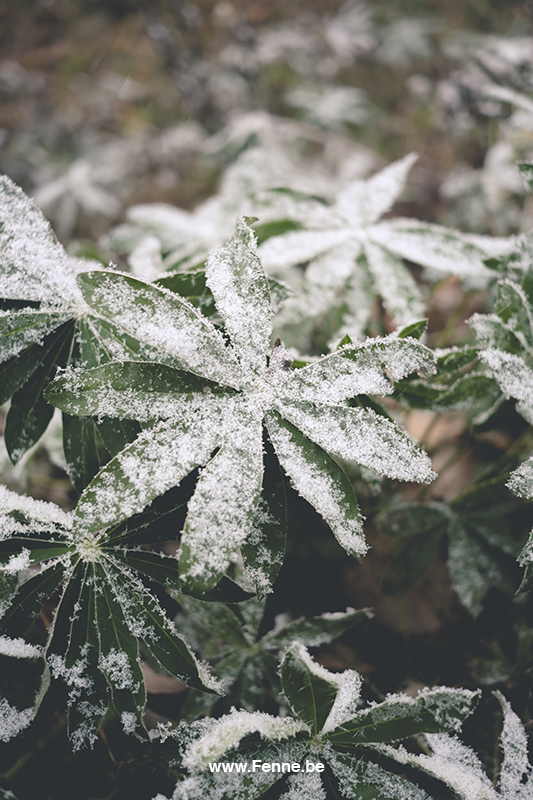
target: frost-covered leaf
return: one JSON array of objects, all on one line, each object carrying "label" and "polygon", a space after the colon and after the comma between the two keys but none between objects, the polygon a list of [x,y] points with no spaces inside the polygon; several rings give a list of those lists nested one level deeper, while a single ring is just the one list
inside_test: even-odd
[{"label": "frost-covered leaf", "polygon": [[360,744],[399,740],[419,732],[430,733],[438,733],[458,730],[466,717],[471,713],[479,698],[479,693],[466,690],[439,687],[432,689],[424,689],[414,698],[398,695],[391,695],[384,701],[368,709],[359,711],[350,719],[327,733],[326,737],[336,749],[352,751]]},{"label": "frost-covered leaf", "polygon": [[281,465],[299,494],[311,503],[327,522],[338,541],[347,552],[360,558],[364,555],[367,549],[363,533],[362,519],[352,484],[342,469],[324,450],[309,439],[297,428],[272,411],[266,420],[269,436]]},{"label": "frost-covered leaf", "polygon": [[1,296],[10,299],[36,301],[42,303],[48,310],[62,313],[81,298],[75,282],[76,268],[56,239],[42,213],[26,195],[6,176],[0,176],[0,242],[2,254],[0,258]]},{"label": "frost-covered leaf", "polygon": [[429,483],[435,478],[429,457],[418,449],[412,439],[391,422],[379,416],[372,409],[352,408],[338,405],[322,405],[305,402],[298,404],[285,402],[279,405],[279,412],[313,441],[321,447],[346,460],[354,459],[359,463],[391,478],[402,480]]},{"label": "frost-covered leaf", "polygon": [[[84,302],[76,281],[77,272],[91,264],[70,258],[57,241],[41,212],[9,179],[1,177],[0,184],[0,298],[10,309],[0,314],[0,351],[1,403],[12,397],[10,413],[6,422],[5,439],[10,457],[14,464],[37,442],[51,419],[50,407],[42,395],[59,366],[95,366],[114,358],[135,358],[142,348],[134,337],[120,336],[111,322],[104,321],[97,312],[93,314]],[[94,457],[86,469],[69,446],[66,436],[67,465],[78,488],[82,489],[94,472]]]},{"label": "frost-covered leaf", "polygon": [[[179,587],[176,560],[151,552],[123,547],[124,538],[105,531],[98,540],[80,526],[73,532],[73,515],[62,512],[53,504],[22,497],[2,488],[0,492],[0,576],[18,576],[19,586],[11,586],[11,595],[4,598],[0,628],[15,639],[29,629],[46,601],[60,588],[61,594],[44,652],[45,666],[42,682],[34,708],[27,711],[27,722],[31,721],[47,690],[51,677],[64,679],[69,687],[69,736],[75,749],[92,745],[109,701],[108,690],[125,731],[148,738],[142,718],[146,694],[138,656],[138,638],[142,638],[151,653],[169,672],[199,689],[210,692],[220,692],[220,684],[197,659],[165,613],[154,595],[135,575],[141,573],[172,592]],[[151,538],[145,534],[150,530],[138,520],[139,544]],[[9,646],[7,655],[17,655],[16,648]],[[135,531],[135,523],[130,521],[130,539]],[[33,564],[39,565],[38,571],[28,568]]]},{"label": "frost-covered leaf", "polygon": [[238,221],[234,236],[225,247],[213,250],[209,257],[206,270],[206,282],[213,294],[216,306],[225,324],[225,328],[231,338],[236,352],[241,358],[243,365],[251,367],[258,373],[262,370],[270,345],[272,330],[272,310],[269,286],[257,254],[255,239],[249,227],[242,221]]},{"label": "frost-covered leaf", "polygon": [[285,653],[280,665],[280,673],[283,691],[294,714],[300,717],[309,727],[312,734],[317,734],[322,728],[333,706],[339,687],[339,678],[333,673],[329,672],[310,657],[306,649],[301,643],[295,642]]},{"label": "frost-covered leaf", "polygon": [[[297,221],[306,228],[273,236],[261,244],[260,252],[267,271],[298,283],[293,270],[298,265],[308,265],[297,294],[288,300],[279,320],[290,331],[294,319],[302,320],[310,316],[318,319],[337,310],[337,342],[346,332],[354,339],[360,339],[369,319],[373,298],[380,295],[396,326],[402,327],[423,316],[424,304],[419,288],[404,263],[403,258],[446,274],[456,274],[477,282],[486,283],[491,274],[483,262],[490,255],[497,256],[510,250],[508,241],[472,236],[433,224],[400,218],[379,221],[399,197],[416,156],[411,154],[384,169],[366,181],[355,181],[345,188],[331,206],[318,207]],[[295,212],[280,206],[280,215],[297,216]]]},{"label": "frost-covered leaf", "polygon": [[[419,764],[421,757],[412,755],[402,748],[394,748],[384,743],[424,732],[430,741],[448,738],[427,733],[432,730],[456,732],[477,702],[479,693],[443,687],[422,690],[415,699],[404,695],[389,695],[385,701],[363,710],[360,702],[361,680],[356,672],[330,673],[311,659],[302,645],[296,642],[285,654],[281,668],[282,681],[293,710],[303,715],[303,720],[235,711],[217,720],[204,720],[190,727],[178,729],[174,735],[183,748],[182,764],[191,772],[190,777],[177,785],[174,798],[189,800],[199,790],[211,792],[210,796],[224,800],[230,787],[226,774],[231,773],[231,796],[245,799],[263,796],[253,793],[252,777],[260,771],[268,773],[274,780],[265,784],[265,788],[276,783],[275,796],[289,800],[324,798],[339,800],[429,800],[428,795],[414,783],[399,777],[377,761],[382,753],[400,762]],[[279,767],[260,768],[273,754],[278,749]],[[216,773],[220,783],[212,779]],[[319,762],[320,770],[313,768]]]},{"label": "frost-covered leaf", "polygon": [[[213,673],[225,683],[227,695],[219,699],[191,691],[183,710],[189,720],[211,708],[211,716],[218,716],[233,706],[250,710],[261,710],[273,702],[271,698],[282,691],[277,672],[278,663],[274,654],[297,642],[315,647],[328,643],[351,627],[369,616],[368,609],[328,613],[315,617],[290,620],[284,615],[276,617],[276,626],[262,637],[258,630],[263,624],[264,603],[253,599],[233,607],[179,595],[178,600],[188,613],[179,617],[179,622],[191,640],[196,640],[196,647],[213,665]],[[334,685],[345,682],[346,672],[341,677],[327,672],[328,681]],[[336,704],[344,707],[343,697],[337,697]],[[205,639],[205,632],[209,632],[209,639]],[[302,658],[310,660],[305,652]],[[316,665],[318,672],[323,669]]]},{"label": "frost-covered leaf", "polygon": [[229,385],[239,386],[242,380],[242,372],[232,351],[227,348],[221,334],[187,301],[167,290],[123,274],[97,271],[79,275],[78,281],[87,303],[126,333],[133,332],[136,339],[171,359],[175,367],[185,369],[203,377]]},{"label": "frost-covered leaf", "polygon": [[[210,258],[207,279],[231,344],[227,344],[219,330],[186,301],[171,292],[124,275],[101,272],[82,274],[79,279],[88,303],[127,337],[130,330],[142,347],[135,360],[104,364],[86,371],[67,370],[50,387],[46,396],[68,413],[138,420],[146,425],[141,433],[104,467],[85,490],[76,509],[76,523],[95,532],[143,509],[148,502],[177,484],[197,467],[202,468],[183,531],[180,562],[183,590],[201,594],[211,591],[243,547],[248,577],[255,581],[262,593],[268,591],[281,563],[283,501],[279,491],[269,494],[267,483],[262,487],[264,427],[268,430],[275,455],[299,492],[322,514],[345,549],[360,556],[365,550],[356,498],[348,478],[325,450],[399,479],[427,481],[434,477],[428,459],[394,423],[371,411],[347,407],[346,402],[362,391],[390,393],[393,381],[419,369],[432,370],[432,353],[414,339],[391,337],[358,345],[347,344],[336,353],[302,369],[294,371],[290,354],[277,339],[268,358],[266,350],[270,334],[269,293],[250,229],[241,220],[233,241]],[[276,549],[269,568],[261,567]]]}]

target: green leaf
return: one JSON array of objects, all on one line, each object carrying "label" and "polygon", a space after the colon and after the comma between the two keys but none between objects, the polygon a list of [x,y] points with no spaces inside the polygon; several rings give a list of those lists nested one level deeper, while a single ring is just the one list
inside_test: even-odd
[{"label": "green leaf", "polygon": [[153,580],[162,585],[165,589],[178,591],[180,587],[178,563],[177,559],[160,553],[143,550],[123,550],[116,547],[107,547],[103,547],[104,552],[111,554],[115,560],[128,567],[149,577]]},{"label": "green leaf", "polygon": [[51,596],[59,584],[67,567],[62,561],[55,561],[50,564],[44,566],[38,574],[30,578],[21,585],[13,596],[10,606],[0,620],[0,624],[9,635],[21,636],[29,629],[40,612],[43,600]]},{"label": "green leaf", "polygon": [[247,648],[252,644],[244,633],[242,620],[231,607],[219,602],[208,602],[184,595],[179,597],[179,601],[189,614],[193,615],[198,624],[202,626],[213,635],[239,648]]},{"label": "green leaf", "polygon": [[255,583],[257,595],[260,600],[270,592],[284,560],[287,525],[287,512],[284,482],[280,467],[270,442],[267,438],[264,443],[264,468],[262,492],[257,511],[254,518],[252,530],[241,549],[244,565],[249,578]]},{"label": "green leaf", "polygon": [[[193,687],[207,692],[220,693],[218,684],[210,675],[206,668],[200,664],[152,594],[146,590],[141,582],[128,574],[108,557],[102,565],[109,583],[122,607],[124,614],[124,625],[135,631],[143,640],[164,669]],[[144,684],[139,666],[142,685],[142,695],[138,693],[135,681],[131,687],[135,695],[138,720],[142,720],[142,710],[144,706]],[[116,650],[126,650],[131,667],[133,661],[138,668],[137,656],[132,654],[132,644],[125,640],[124,631],[120,631],[117,639],[126,644]],[[101,632],[102,654],[104,654],[103,636]],[[114,661],[120,660],[120,656],[114,656]]]},{"label": "green leaf", "polygon": [[244,408],[241,414],[235,414],[235,426],[233,436],[229,430],[220,449],[203,470],[189,504],[187,517],[181,541],[180,574],[186,591],[201,593],[213,588],[226,571],[231,561],[236,559],[240,548],[250,533],[261,493],[263,468],[262,425]]},{"label": "green leaf", "polygon": [[274,412],[270,412],[266,419],[268,433],[280,463],[289,476],[293,485],[300,494],[314,506],[327,522],[342,547],[350,554],[360,558],[366,551],[367,547],[363,536],[362,519],[351,482],[341,468],[322,448],[318,446],[293,425]]},{"label": "green leaf", "polygon": [[318,361],[292,373],[290,387],[299,398],[313,402],[333,404],[338,403],[361,394],[390,394],[393,389],[391,381],[386,375],[386,370],[392,380],[399,380],[419,369],[424,369],[430,372],[434,372],[434,357],[430,350],[413,339],[386,338],[388,339],[367,339],[363,344],[346,345]]},{"label": "green leaf", "polygon": [[51,539],[33,538],[29,535],[27,536],[14,536],[0,540],[0,563],[7,565],[10,559],[22,556],[27,559],[28,565],[38,563],[64,554],[68,552],[72,549],[72,544],[64,541]]},{"label": "green leaf", "polygon": [[96,562],[94,570],[95,605],[100,644],[99,667],[111,689],[113,704],[126,732],[136,733],[142,738],[147,738],[142,718],[146,697],[145,685],[139,662],[137,639],[130,633],[128,622],[125,616],[123,605],[126,598],[122,597],[120,602],[111,586],[107,571],[102,564]]},{"label": "green leaf", "polygon": [[400,740],[419,733],[441,733],[457,730],[461,723],[472,711],[479,699],[479,694],[467,690],[438,687],[434,689],[423,689],[415,699],[399,696],[392,696],[374,707],[357,712],[353,718],[324,735],[336,750],[352,751],[362,744]]},{"label": "green leaf", "polygon": [[206,463],[219,443],[219,433],[216,427],[217,417],[221,417],[220,409],[211,415],[203,408],[204,414],[187,421],[162,422],[141,433],[135,441],[116,456],[102,469],[81,496],[75,514],[75,525],[94,533],[142,510],[151,500],[177,484],[198,465]]},{"label": "green leaf", "polygon": [[262,266],[258,256],[254,234],[242,219],[237,220],[235,234],[226,246],[213,249],[210,253],[206,270],[206,281],[214,296],[217,308],[224,321],[226,330],[244,366],[258,372],[263,371],[272,333],[272,320],[273,314],[269,286]]},{"label": "green leaf", "polygon": [[359,409],[302,402],[297,404],[284,401],[279,407],[280,414],[288,420],[319,446],[346,460],[354,460],[363,465],[391,478],[409,481],[430,482],[436,477],[427,454],[418,449],[414,442],[394,424],[368,409]]},{"label": "green leaf", "polygon": [[161,276],[155,281],[156,285],[160,286],[188,299],[204,316],[210,318],[218,315],[213,296],[206,284],[206,278],[204,270],[195,272],[176,272]]},{"label": "green leaf", "polygon": [[4,436],[7,450],[12,461],[15,465],[27,450],[36,443],[46,428],[53,414],[53,407],[48,404],[44,398],[43,393],[53,376],[57,366],[64,366],[69,355],[73,323],[69,321],[59,328],[55,333],[51,341],[50,346],[43,358],[42,365],[36,369],[30,378],[13,396],[11,406],[7,416]]},{"label": "green leaf", "polygon": [[118,419],[102,416],[98,416],[96,423],[98,432],[106,449],[112,458],[122,451],[125,447],[134,442],[141,430],[141,426],[136,420]]},{"label": "green leaf", "polygon": [[298,715],[310,728],[313,734],[317,734],[322,728],[333,705],[339,689],[339,684],[334,675],[313,661],[302,644],[295,642],[286,652],[281,662],[280,673],[283,691],[294,713]]},{"label": "green leaf", "polygon": [[221,333],[187,301],[172,292],[123,274],[107,272],[80,273],[77,280],[87,303],[119,329],[124,329],[126,333],[134,333],[137,340],[171,358],[178,369],[185,369],[197,375],[230,386],[239,386],[242,379],[242,371],[230,349],[226,345]]},{"label": "green leaf", "polygon": [[26,309],[19,311],[11,311],[4,313],[0,313],[0,362],[3,362],[26,351],[34,345],[41,345],[45,336],[51,333],[68,320],[69,315]]},{"label": "green leaf", "polygon": [[[65,656],[65,670],[71,681],[68,710],[68,734],[74,750],[93,745],[97,737],[97,732],[108,705],[107,683],[99,667],[100,650],[96,623],[96,608],[94,574],[94,566],[89,563],[84,565],[85,572],[77,609],[77,618],[73,624],[70,638]],[[83,677],[78,673],[83,665]]]},{"label": "green leaf", "polygon": [[345,612],[326,612],[319,616],[297,619],[289,623],[278,631],[274,630],[266,634],[261,641],[262,646],[266,648],[274,647],[281,648],[288,646],[295,641],[300,641],[307,647],[317,647],[330,642],[355,625],[371,616],[370,609],[365,608],[358,610],[349,609]]},{"label": "green leaf", "polygon": [[[226,576],[223,576],[219,583],[211,589],[201,594],[201,599],[205,601],[227,603],[239,603],[252,598],[254,594],[245,590],[235,582]],[[187,594],[194,596],[194,592],[187,591]]]},{"label": "green leaf", "polygon": [[350,797],[357,797],[357,800],[430,800],[426,792],[409,782],[369,760],[360,753],[356,756],[349,754],[337,753],[328,761],[343,790],[341,798]]},{"label": "green leaf", "polygon": [[419,340],[423,334],[426,330],[428,325],[428,320],[424,319],[417,322],[412,323],[401,329],[398,333],[398,338],[411,338]]},{"label": "green leaf", "polygon": [[69,474],[77,490],[81,493],[97,473],[100,467],[96,438],[96,428],[93,418],[75,417],[68,414],[63,414],[63,446]]},{"label": "green leaf", "polygon": [[203,394],[229,396],[233,393],[213,382],[163,364],[135,361],[110,363],[92,369],[77,371],[68,371],[52,382],[46,393],[47,400],[69,414],[84,415],[104,414],[109,417],[127,418],[147,421],[158,418],[166,418],[187,412],[192,401]]}]

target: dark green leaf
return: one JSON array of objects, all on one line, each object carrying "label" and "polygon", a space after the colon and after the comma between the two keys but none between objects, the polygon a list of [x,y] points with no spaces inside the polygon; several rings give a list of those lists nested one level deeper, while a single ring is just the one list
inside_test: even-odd
[{"label": "dark green leaf", "polygon": [[99,416],[96,421],[96,425],[104,446],[112,458],[124,449],[129,444],[133,442],[141,431],[141,426],[136,420],[120,419],[103,416]]},{"label": "dark green leaf", "polygon": [[339,636],[354,625],[370,616],[370,609],[365,609],[354,611],[325,613],[320,616],[298,619],[289,623],[279,631],[266,634],[261,641],[263,647],[271,647],[282,648],[297,640],[309,647],[316,647],[330,642]]},{"label": "dark green leaf", "polygon": [[163,554],[144,550],[120,550],[116,547],[112,548],[104,548],[103,549],[113,555],[114,558],[134,570],[146,575],[162,585],[167,589],[179,590],[180,586],[179,581],[179,577],[178,562],[176,558],[170,557]]},{"label": "dark green leaf", "polygon": [[312,660],[303,646],[296,643],[284,655],[280,668],[280,674],[283,691],[293,711],[310,727],[313,734],[317,733],[321,730],[332,707],[338,692],[339,687],[333,676],[329,680],[327,671]]},{"label": "dark green leaf", "polygon": [[284,560],[287,525],[287,509],[284,482],[278,460],[275,455],[270,441],[266,439],[265,444],[263,485],[262,494],[254,520],[253,528],[241,550],[245,567],[255,584],[258,598],[261,599],[270,592]]},{"label": "dark green leaf", "polygon": [[0,624],[9,635],[21,636],[29,629],[40,612],[43,601],[50,597],[60,583],[66,568],[63,562],[59,561],[43,567],[41,571],[22,584],[13,596],[11,605],[0,619]]},{"label": "dark green leaf", "polygon": [[70,351],[73,323],[69,321],[55,332],[53,339],[40,367],[38,367],[30,378],[15,394],[12,399],[12,403],[6,419],[5,438],[6,447],[12,461],[15,465],[27,450],[36,443],[46,428],[53,414],[53,408],[44,398],[43,393],[54,374],[57,367],[65,365]]},{"label": "dark green leaf", "polygon": [[128,623],[122,605],[124,601],[128,602],[130,598],[123,597],[118,601],[107,573],[102,564],[96,563],[95,567],[94,584],[96,616],[100,641],[100,653],[99,666],[111,689],[113,704],[126,731],[146,738],[142,717],[146,699],[145,684],[140,666],[137,640],[130,632]]},{"label": "dark green leaf", "polygon": [[479,694],[465,690],[441,688],[425,690],[413,699],[394,696],[371,708],[360,711],[350,720],[324,735],[336,750],[353,751],[359,745],[365,743],[390,742],[403,739],[419,733],[438,733],[453,732],[470,713],[478,702]]},{"label": "dark green leaf", "polygon": [[[104,568],[109,580],[124,609],[125,615],[124,624],[131,627],[143,640],[149,649],[164,669],[193,687],[207,692],[218,693],[214,686],[214,682],[203,667],[198,662],[186,643],[179,635],[174,625],[166,615],[153,595],[145,589],[141,582],[131,577],[119,567],[112,564],[111,560],[107,558]],[[142,713],[143,703],[140,708]]]},{"label": "dark green leaf", "polygon": [[72,550],[72,544],[64,541],[38,538],[33,538],[30,535],[26,536],[14,536],[0,540],[0,563],[7,564],[12,557],[17,557],[23,552],[27,551],[28,561],[32,564],[38,563],[66,553]]},{"label": "dark green leaf", "polygon": [[63,413],[63,446],[69,474],[77,490],[81,493],[97,473],[100,467],[96,438],[96,428],[94,420],[88,417],[76,417]]},{"label": "dark green leaf", "polygon": [[198,624],[215,636],[237,647],[247,648],[253,643],[244,635],[242,619],[227,605],[213,601],[209,602],[195,598],[181,595],[179,601],[189,614],[193,615]]},{"label": "dark green leaf", "polygon": [[83,665],[83,680],[74,681],[70,693],[68,711],[68,731],[74,750],[93,744],[103,716],[107,710],[108,702],[107,683],[98,665],[99,653],[99,643],[96,624],[96,613],[93,565],[89,563],[84,565],[85,572],[77,609],[77,616],[73,625],[65,657],[65,670],[72,670],[74,674]]},{"label": "dark green leaf", "polygon": [[10,314],[0,315],[0,363],[25,351],[33,344],[40,344],[44,338],[68,320],[68,315],[46,312],[33,311],[26,309],[18,312],[14,311]]}]

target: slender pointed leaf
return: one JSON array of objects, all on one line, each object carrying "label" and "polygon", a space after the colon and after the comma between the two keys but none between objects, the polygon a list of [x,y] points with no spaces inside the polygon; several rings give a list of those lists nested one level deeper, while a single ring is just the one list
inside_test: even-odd
[{"label": "slender pointed leaf", "polygon": [[200,376],[231,386],[240,386],[242,372],[232,353],[226,346],[222,336],[191,304],[171,292],[123,274],[104,272],[80,273],[78,282],[86,300],[98,313],[140,341],[158,349],[174,359],[176,368],[184,368]]},{"label": "slender pointed leaf", "polygon": [[269,287],[265,274],[258,256],[254,234],[242,219],[237,220],[235,233],[228,244],[211,251],[207,264],[206,281],[214,296],[217,308],[224,320],[225,327],[243,364],[259,373],[263,370],[270,345],[273,315]]},{"label": "slender pointed leaf", "polygon": [[294,713],[298,715],[310,728],[313,734],[317,734],[322,728],[333,705],[339,689],[339,684],[334,675],[312,660],[304,646],[296,642],[288,650],[283,657],[280,667],[280,673],[283,691]]},{"label": "slender pointed leaf", "polygon": [[69,474],[77,490],[81,493],[97,473],[100,467],[96,438],[96,428],[93,418],[75,417],[68,414],[63,414],[63,446]]},{"label": "slender pointed leaf", "polygon": [[43,393],[54,374],[57,366],[64,366],[69,355],[72,333],[72,322],[64,324],[54,335],[53,341],[43,360],[42,365],[38,367],[29,379],[15,394],[6,420],[5,437],[6,448],[13,463],[16,464],[27,450],[36,443],[46,428],[53,414],[53,408],[44,398]]},{"label": "slender pointed leaf", "polygon": [[282,466],[289,476],[296,490],[316,508],[330,526],[335,536],[343,548],[352,555],[360,557],[368,550],[363,535],[362,519],[352,485],[345,473],[322,448],[318,446],[294,426],[277,414],[271,412],[267,418],[267,427],[271,441]]}]

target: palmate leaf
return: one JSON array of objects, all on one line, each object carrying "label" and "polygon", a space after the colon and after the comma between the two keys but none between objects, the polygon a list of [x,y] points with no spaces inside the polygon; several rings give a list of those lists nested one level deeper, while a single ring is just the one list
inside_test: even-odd
[{"label": "palmate leaf", "polygon": [[[293,798],[297,786],[297,797],[345,800],[404,800],[427,800],[427,795],[420,787],[390,772],[379,763],[379,754],[393,750],[387,743],[423,733],[456,733],[475,707],[480,693],[444,687],[422,690],[415,699],[404,695],[389,695],[385,701],[363,709],[360,698],[361,678],[350,670],[340,674],[330,673],[312,660],[301,643],[295,643],[285,653],[280,668],[283,691],[298,718],[275,718],[262,713],[233,712],[219,719],[202,722],[202,727],[177,730],[174,735],[183,746],[182,764],[191,772],[190,777],[176,786],[173,800],[183,800],[197,796],[197,791],[210,791],[209,797],[218,800],[228,797],[229,784],[223,772],[215,774],[213,766],[220,762],[238,762],[246,765],[243,772],[232,769],[231,797],[242,798],[263,797],[270,786],[276,785],[275,797]],[[253,785],[251,780],[265,761],[269,762],[268,774],[278,779]],[[306,772],[307,762],[322,764],[322,771]],[[270,764],[271,760],[281,763],[277,772]],[[290,765],[282,771],[282,762]]]},{"label": "palmate leaf", "polygon": [[[283,277],[299,264],[308,264],[299,292],[287,301],[281,319],[288,329],[310,317],[317,319],[339,307],[337,340],[347,333],[355,340],[362,338],[369,319],[373,300],[378,295],[397,326],[403,326],[423,316],[424,304],[419,288],[404,263],[404,259],[446,274],[454,274],[483,283],[490,279],[490,271],[482,262],[490,255],[497,256],[509,250],[508,241],[472,236],[429,223],[406,219],[379,220],[400,196],[416,156],[411,154],[387,167],[366,181],[354,181],[340,194],[335,203],[328,207],[315,203],[299,221],[305,229],[292,231],[272,237],[261,244],[260,253],[268,272]],[[289,211],[280,204],[280,215]]]},{"label": "palmate leaf", "polygon": [[[301,670],[308,676],[310,664],[319,669],[310,659],[302,645],[317,647],[329,643],[350,628],[370,616],[369,609],[354,610],[349,608],[344,612],[325,613],[319,616],[288,621],[278,618],[276,627],[260,637],[259,628],[263,621],[264,603],[253,599],[239,605],[227,606],[221,603],[206,602],[189,596],[183,595],[176,597],[188,613],[179,622],[189,632],[189,638],[196,641],[196,648],[213,666],[213,672],[225,685],[228,694],[220,699],[190,690],[182,712],[183,719],[191,720],[210,710],[210,715],[218,717],[232,707],[243,708],[248,711],[263,710],[281,690],[275,654],[297,641],[297,654],[304,653],[302,666],[300,657],[285,666],[288,670],[293,669],[295,691],[298,696],[298,676]],[[332,703],[337,695],[338,683],[337,676],[322,669],[322,680],[326,676]],[[324,697],[320,702],[320,714],[324,713]],[[206,642],[202,634],[207,631],[210,636]],[[291,696],[287,695],[286,700],[292,705]]]},{"label": "palmate leaf", "polygon": [[510,596],[514,590],[512,574],[512,562],[521,546],[511,535],[512,529],[510,521],[513,505],[506,493],[504,476],[476,483],[450,502],[406,503],[381,511],[376,520],[380,529],[405,541],[395,553],[382,577],[383,590],[387,593],[395,593],[411,586],[421,577],[435,557],[440,541],[446,536],[448,547],[448,569],[452,585],[460,601],[473,617],[477,617],[481,611],[484,598],[492,585]]},{"label": "palmate leaf", "polygon": [[[23,192],[5,176],[0,176],[0,301],[8,304],[9,310],[0,313],[0,404],[12,398],[5,429],[5,442],[11,460],[16,464],[27,450],[38,441],[51,419],[52,410],[42,394],[58,368],[69,365],[90,367],[96,366],[111,359],[142,357],[142,347],[133,336],[118,335],[112,322],[103,319],[86,305],[76,282],[76,274],[91,263],[70,258],[58,242],[41,212]],[[94,425],[89,420],[79,424],[71,421],[66,426],[64,449],[71,478],[80,492],[99,468],[94,441]],[[72,446],[72,438],[81,439],[83,454]]]},{"label": "palmate leaf", "polygon": [[[347,552],[360,556],[366,551],[357,503],[347,477],[327,453],[357,461],[391,477],[425,482],[434,478],[428,458],[397,425],[367,409],[348,407],[347,400],[360,393],[391,393],[394,379],[402,378],[419,368],[432,370],[432,354],[415,339],[390,337],[342,347],[338,352],[300,370],[291,370],[291,356],[278,341],[270,353],[272,311],[267,283],[257,255],[252,232],[242,219],[230,244],[212,252],[205,272],[229,341],[188,302],[166,290],[121,274],[96,272],[78,276],[86,301],[128,335],[130,330],[144,347],[157,346],[160,352],[139,363],[112,363],[87,371],[70,370],[54,381],[47,393],[49,399],[69,414],[136,419],[146,424],[142,433],[99,472],[80,498],[74,521],[94,533],[116,522],[115,516],[137,514],[147,503],[179,482],[196,467],[202,468],[185,523],[182,540],[181,577],[186,590],[201,594],[213,589],[246,542],[257,542],[258,521],[266,509],[259,505],[263,483],[263,442],[265,426],[275,455],[299,492],[318,508]],[[277,570],[249,561],[253,551],[247,550],[247,568],[255,571],[254,582],[269,590]],[[277,544],[281,534],[277,521],[270,531]],[[268,515],[281,503],[274,501]]]},{"label": "palmate leaf", "polygon": [[481,762],[475,753],[457,739],[443,734],[428,734],[426,738],[430,751],[427,755],[414,755],[403,748],[393,748],[386,746],[379,748],[381,752],[401,764],[411,766],[441,781],[461,800],[531,800],[533,796],[532,768],[528,760],[527,737],[520,719],[512,710],[510,705],[500,692],[493,692],[502,708],[504,718],[500,738],[500,745],[503,755],[497,787],[486,775]]},{"label": "palmate leaf", "polygon": [[[43,603],[59,589],[61,595],[44,653],[45,665],[41,690],[27,724],[36,712],[52,677],[64,679],[69,687],[69,735],[75,749],[92,744],[110,698],[126,732],[147,738],[143,717],[146,694],[138,653],[138,639],[142,639],[155,658],[167,671],[198,689],[210,692],[220,692],[219,683],[196,658],[152,593],[136,575],[141,573],[170,591],[178,591],[177,561],[173,558],[127,545],[135,532],[135,523],[130,520],[129,527],[102,532],[98,538],[80,530],[72,531],[72,514],[64,514],[52,504],[21,497],[0,487],[0,576],[18,576],[20,585],[2,605],[1,630],[18,637],[29,629],[40,612]],[[139,523],[138,533],[144,532]]]}]

